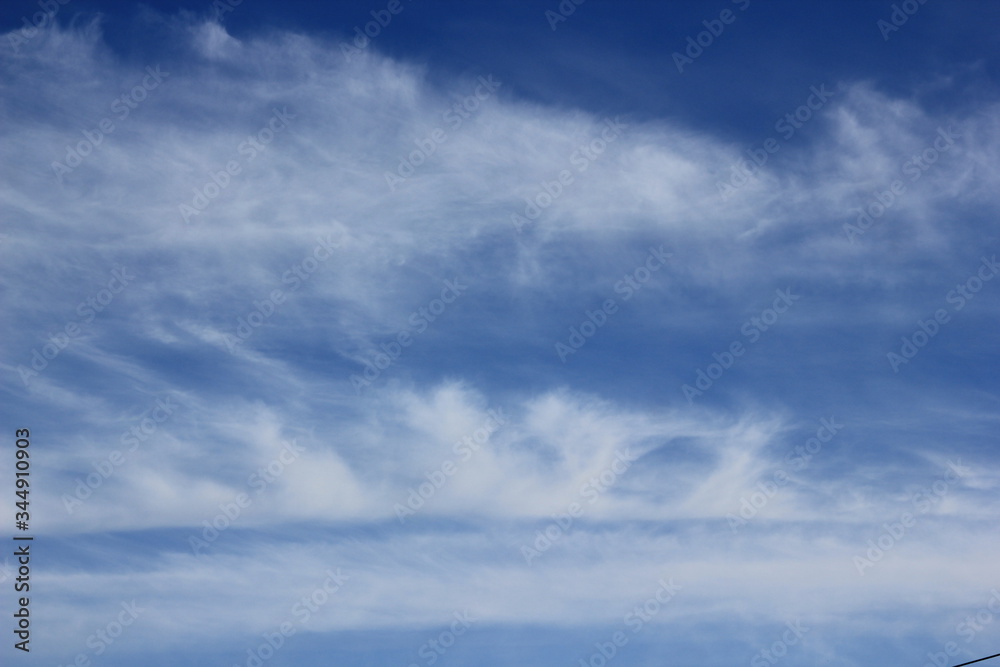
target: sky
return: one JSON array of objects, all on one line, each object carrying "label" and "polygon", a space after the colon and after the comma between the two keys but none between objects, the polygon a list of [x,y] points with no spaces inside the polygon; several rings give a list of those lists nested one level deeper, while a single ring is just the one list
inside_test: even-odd
[{"label": "sky", "polygon": [[[348,0],[344,2],[15,0],[0,7],[0,329],[2,662],[13,665],[373,666],[949,666],[1000,652],[998,353],[1000,166],[1000,6],[990,2],[716,0],[700,2]],[[30,495],[16,496],[16,473],[27,465]]]}]

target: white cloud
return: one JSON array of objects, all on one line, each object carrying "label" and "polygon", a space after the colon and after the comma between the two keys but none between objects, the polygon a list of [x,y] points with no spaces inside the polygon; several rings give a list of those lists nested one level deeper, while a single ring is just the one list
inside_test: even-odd
[{"label": "white cloud", "polygon": [[[312,630],[427,625],[473,603],[488,622],[608,623],[666,574],[685,584],[685,593],[659,622],[690,623],[727,614],[850,616],[878,604],[910,604],[912,582],[934,580],[933,600],[959,606],[974,600],[989,579],[992,543],[981,524],[996,507],[982,496],[996,488],[999,471],[987,460],[947,496],[880,565],[860,579],[850,559],[908,506],[906,483],[875,489],[886,467],[839,454],[790,482],[738,537],[725,519],[788,452],[791,417],[777,407],[694,410],[679,402],[656,406],[569,385],[500,388],[477,378],[474,362],[458,381],[397,369],[359,397],[348,377],[456,275],[482,286],[475,316],[449,310],[425,338],[449,334],[478,351],[540,337],[536,322],[513,317],[478,340],[500,302],[546,312],[581,292],[596,303],[610,290],[606,278],[634,260],[619,249],[650,238],[676,248],[677,272],[656,284],[644,315],[657,335],[701,329],[716,303],[708,297],[678,316],[678,283],[691,293],[769,296],[779,280],[835,281],[863,288],[921,284],[921,275],[897,269],[931,249],[951,257],[962,246],[947,214],[960,197],[993,210],[1000,143],[992,107],[952,119],[854,82],[813,121],[811,141],[784,147],[756,180],[722,203],[715,184],[744,149],[671,123],[635,121],[520,235],[509,221],[543,182],[556,178],[580,143],[601,133],[603,117],[527,104],[502,87],[393,193],[383,179],[475,84],[474,78],[435,90],[422,69],[373,53],[346,63],[335,45],[284,33],[240,42],[215,23],[189,25],[168,78],[59,184],[49,165],[112,114],[111,102],[143,78],[144,67],[118,60],[103,47],[97,28],[47,31],[0,67],[7,119],[2,133],[8,149],[0,205],[10,224],[2,252],[8,276],[23,276],[1,295],[8,390],[24,391],[16,370],[100,288],[113,265],[133,266],[139,277],[30,383],[27,401],[41,414],[57,414],[80,426],[41,457],[40,529],[82,540],[111,531],[195,532],[249,486],[248,478],[293,439],[306,450],[261,493],[202,561],[166,550],[142,572],[61,572],[41,575],[50,584],[116,605],[115,597],[159,600],[141,634],[168,643],[185,633],[265,632],[331,563],[358,574],[331,611],[316,616]],[[901,165],[952,123],[963,141],[915,183],[891,215],[852,248],[840,229],[852,209],[899,175]],[[393,506],[455,454],[454,443],[482,426],[493,408],[510,417],[398,534],[365,544],[313,537],[363,524],[375,531],[398,526]],[[170,396],[182,407],[71,516],[61,500],[159,396]],[[631,450],[637,461],[591,505],[575,529],[529,569],[518,549],[622,452]],[[796,327],[903,318],[856,300],[802,316]],[[288,299],[233,355],[223,342],[258,302],[278,288]],[[281,277],[311,252],[318,236],[335,232],[345,243],[295,291]],[[190,225],[178,213],[233,159],[241,169]],[[290,527],[315,540],[279,555],[249,535]],[[295,118],[252,158],[240,146],[286,107]],[[67,600],[46,623],[70,628],[81,608]],[[939,461],[908,463],[907,474],[932,482]],[[426,361],[416,344],[403,362]],[[871,259],[881,270],[858,268],[858,257]]]}]

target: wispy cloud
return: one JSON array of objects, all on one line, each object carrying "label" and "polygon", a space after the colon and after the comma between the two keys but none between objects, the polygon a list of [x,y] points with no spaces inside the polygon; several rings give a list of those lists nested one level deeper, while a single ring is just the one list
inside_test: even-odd
[{"label": "wispy cloud", "polygon": [[[188,641],[255,645],[338,567],[351,576],[301,627],[310,634],[437,627],[467,609],[480,627],[520,624],[613,630],[668,577],[684,589],[648,622],[656,633],[706,637],[725,622],[747,629],[744,641],[769,647],[796,618],[812,628],[798,649],[813,659],[830,650],[819,627],[835,623],[853,637],[929,613],[950,619],[989,594],[1000,467],[991,449],[997,395],[986,379],[917,390],[894,375],[884,355],[976,267],[999,204],[994,185],[1000,147],[995,101],[950,111],[861,79],[830,82],[837,92],[736,191],[720,199],[718,185],[756,144],[745,145],[677,121],[550,107],[520,98],[507,80],[486,92],[487,70],[431,81],[427,67],[387,57],[376,40],[345,58],[339,42],[280,30],[237,39],[221,21],[159,17],[150,29],[172,40],[173,52],[146,64],[123,59],[105,45],[100,21],[44,29],[0,60],[5,161],[0,200],[5,219],[2,387],[12,412],[46,434],[37,462],[37,529],[59,549],[53,565],[39,575],[48,607],[38,623],[52,638],[45,655],[88,653],[89,618],[112,620],[132,600],[144,610],[114,650],[138,654],[141,645],[176,650]],[[714,379],[711,392],[690,403],[681,389],[770,305],[778,288],[804,295],[780,322]],[[566,364],[552,350],[659,247],[672,258]],[[973,367],[990,359],[982,347],[963,348],[969,330],[954,324],[903,370],[912,383],[953,362]],[[853,561],[905,512],[919,518],[861,577]],[[988,332],[999,293],[990,286],[968,303],[968,327]],[[529,564],[520,551],[555,523],[559,537]],[[818,448],[809,445],[823,419],[845,426]],[[969,470],[937,494],[934,483],[958,460]],[[906,185],[876,217],[870,209],[896,180]],[[860,236],[844,234],[861,210],[874,218]],[[752,521],[731,531],[744,501],[753,507]],[[477,107],[450,124],[448,114],[471,98]],[[568,528],[559,523],[575,502],[581,510]]]}]

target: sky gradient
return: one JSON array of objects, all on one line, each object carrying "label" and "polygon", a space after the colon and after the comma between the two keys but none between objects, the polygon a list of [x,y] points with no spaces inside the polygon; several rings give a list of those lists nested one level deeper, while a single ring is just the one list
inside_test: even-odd
[{"label": "sky gradient", "polygon": [[998,385],[1000,109],[1000,6],[987,2],[511,2],[104,2],[7,2],[1,11],[0,299],[2,303],[0,509],[7,541],[14,532],[14,430],[31,429],[32,652],[13,649],[14,550],[2,558],[4,665],[331,665],[699,665],[951,665],[1000,652]]}]

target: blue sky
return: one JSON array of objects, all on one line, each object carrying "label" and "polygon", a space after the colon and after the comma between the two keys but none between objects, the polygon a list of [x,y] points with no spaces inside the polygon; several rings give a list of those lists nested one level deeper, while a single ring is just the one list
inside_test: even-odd
[{"label": "blue sky", "polygon": [[1000,503],[996,329],[1000,145],[997,5],[985,2],[503,2],[95,2],[7,2],[0,12],[2,359],[4,534],[14,534],[14,429],[31,429],[32,652],[12,647],[14,557],[3,559],[5,665],[376,665],[951,665],[1000,652],[996,519]]}]

